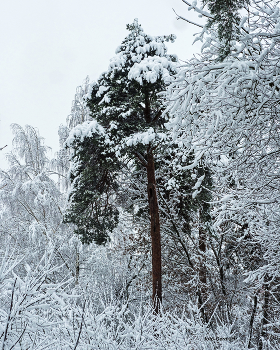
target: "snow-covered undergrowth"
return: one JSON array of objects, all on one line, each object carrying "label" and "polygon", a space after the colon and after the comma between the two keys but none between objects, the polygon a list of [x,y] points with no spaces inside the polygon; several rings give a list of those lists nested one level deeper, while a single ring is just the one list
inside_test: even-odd
[{"label": "snow-covered undergrowth", "polygon": [[[209,325],[203,323],[199,309],[192,304],[182,305],[182,309],[167,312],[163,309],[159,315],[155,315],[147,302],[142,301],[137,308],[131,309],[127,303],[122,303],[115,298],[106,304],[102,303],[103,311],[93,298],[74,289],[69,288],[70,279],[56,284],[48,282],[51,277],[59,268],[53,268],[51,262],[52,256],[44,257],[37,266],[32,268],[25,264],[23,260],[16,260],[8,250],[5,252],[1,251],[0,272],[1,285],[0,294],[0,329],[1,349],[85,349],[106,349],[111,350],[146,349],[191,350],[214,349],[233,350],[248,348],[248,337],[247,330],[240,325],[241,316],[231,324],[225,325],[217,319]],[[268,343],[268,349],[277,349],[272,343]]]}]

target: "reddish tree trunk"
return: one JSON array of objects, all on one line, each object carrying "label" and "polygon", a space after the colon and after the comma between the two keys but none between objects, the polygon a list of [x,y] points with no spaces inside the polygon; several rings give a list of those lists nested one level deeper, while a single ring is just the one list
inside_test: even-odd
[{"label": "reddish tree trunk", "polygon": [[201,310],[202,316],[205,322],[208,322],[208,319],[205,307],[201,307],[205,301],[206,297],[206,274],[205,263],[204,259],[205,259],[204,255],[206,251],[206,237],[205,232],[202,227],[199,227],[199,249],[201,253],[199,271],[199,275],[200,285],[198,293],[198,298]]},{"label": "reddish tree trunk", "polygon": [[160,233],[159,210],[156,190],[155,169],[154,162],[153,153],[151,149],[149,149],[147,155],[147,168],[148,188],[147,186],[149,203],[151,224],[152,255],[152,267],[153,289],[153,296],[154,308],[155,314],[159,312],[161,302],[162,302],[161,262],[161,238]]},{"label": "reddish tree trunk", "polygon": [[199,272],[199,277],[200,281],[202,284],[202,291],[205,287],[206,283],[206,275],[205,266],[204,255],[206,251],[206,245],[205,240],[206,242],[206,236],[204,231],[202,227],[199,227],[199,249],[202,254],[201,253],[201,258]]}]

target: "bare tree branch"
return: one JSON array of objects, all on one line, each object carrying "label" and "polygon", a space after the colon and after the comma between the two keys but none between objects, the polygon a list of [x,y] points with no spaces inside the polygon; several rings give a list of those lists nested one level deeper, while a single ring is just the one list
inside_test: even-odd
[{"label": "bare tree branch", "polygon": [[84,313],[86,301],[85,300],[83,307],[82,314],[82,318],[79,332],[75,346],[73,350],[76,350],[77,347],[79,342],[82,330],[82,327],[84,319]]},{"label": "bare tree branch", "polygon": [[187,1],[186,0],[182,0],[183,2],[189,6],[190,6],[189,10],[193,9],[201,15],[208,18],[212,19],[214,17],[211,14],[198,8],[198,7],[191,4]]},{"label": "bare tree branch", "polygon": [[11,320],[11,316],[13,307],[14,297],[15,286],[17,281],[17,279],[16,277],[13,286],[11,298],[10,308],[8,317],[5,330],[2,346],[2,350],[4,350],[5,346],[5,343],[7,339],[7,335],[9,326]]},{"label": "bare tree branch", "polygon": [[197,26],[201,28],[203,28],[203,26],[194,22],[191,21],[177,14],[175,10],[174,11],[174,7],[173,10],[177,17],[177,20],[181,19],[189,23]]}]

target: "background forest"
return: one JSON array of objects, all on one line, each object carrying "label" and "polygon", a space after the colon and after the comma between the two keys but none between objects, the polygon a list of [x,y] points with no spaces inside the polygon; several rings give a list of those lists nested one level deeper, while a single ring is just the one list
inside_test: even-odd
[{"label": "background forest", "polygon": [[[182,65],[175,55],[168,54],[165,42],[175,40],[174,36],[154,37],[145,33],[137,20],[127,26],[128,34],[117,49],[106,70],[95,83],[87,79],[77,88],[67,125],[59,127],[60,150],[54,159],[47,158],[48,149],[38,131],[31,126],[11,125],[14,133],[13,151],[7,155],[9,169],[0,171],[0,349],[169,349],[280,349],[280,213],[279,164],[280,124],[278,119],[280,96],[280,8],[277,1],[207,0],[200,4],[183,0],[187,8],[207,20],[205,25],[192,23],[200,28],[195,38],[203,43],[201,52]],[[177,14],[179,19],[189,21],[187,17]]]}]

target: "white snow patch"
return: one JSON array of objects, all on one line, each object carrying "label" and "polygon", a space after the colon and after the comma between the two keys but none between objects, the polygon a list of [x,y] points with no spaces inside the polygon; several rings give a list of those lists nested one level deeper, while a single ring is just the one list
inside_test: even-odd
[{"label": "white snow patch", "polygon": [[95,120],[91,120],[93,121],[87,121],[83,123],[78,125],[70,131],[69,135],[65,143],[69,148],[73,142],[77,139],[79,139],[82,143],[85,137],[91,137],[93,133],[104,135],[105,133],[104,128]]}]

